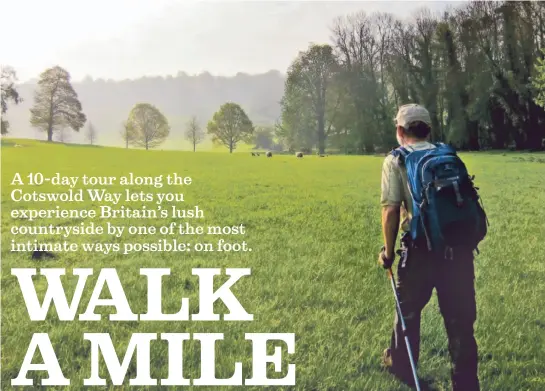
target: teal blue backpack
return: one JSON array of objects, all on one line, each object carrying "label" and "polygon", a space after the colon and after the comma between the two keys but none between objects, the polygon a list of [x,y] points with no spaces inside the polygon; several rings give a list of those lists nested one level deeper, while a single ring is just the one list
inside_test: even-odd
[{"label": "teal blue backpack", "polygon": [[410,151],[403,147],[399,147],[391,152],[406,167],[409,186],[412,198],[413,214],[410,227],[410,235],[414,243],[423,243],[429,251],[452,254],[452,249],[460,246],[469,247],[478,251],[477,247],[487,234],[488,220],[476,188],[473,183],[474,177],[470,177],[465,165],[452,147],[442,143],[435,143],[436,148],[423,150]]}]

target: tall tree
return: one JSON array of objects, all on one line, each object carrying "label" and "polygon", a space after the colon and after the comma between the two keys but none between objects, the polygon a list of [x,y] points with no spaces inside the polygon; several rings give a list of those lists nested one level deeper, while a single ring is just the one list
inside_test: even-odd
[{"label": "tall tree", "polygon": [[[350,139],[355,148],[348,148],[345,144],[345,149],[357,149],[360,153],[367,152],[373,152],[377,146],[383,143],[388,144],[395,142],[391,129],[395,109],[393,105],[397,98],[395,94],[401,88],[401,95],[407,95],[405,86],[406,81],[402,79],[408,73],[397,69],[393,72],[389,71],[397,65],[393,56],[393,41],[398,25],[392,15],[377,13],[368,15],[362,11],[344,18],[336,18],[333,30],[333,39],[341,68],[341,77],[344,94],[350,97],[349,102],[353,119],[351,125],[345,124],[345,134],[350,128],[350,135],[346,135],[344,139]],[[402,78],[396,84],[394,77]],[[397,58],[398,63],[403,63]]]},{"label": "tall tree", "polygon": [[[0,68],[0,86],[1,108],[1,117],[2,117],[7,113],[8,107],[8,101],[11,101],[15,104],[19,104],[22,100],[18,92],[15,87],[15,83],[17,80],[16,73],[14,69],[8,66],[4,66]],[[9,129],[9,123],[4,118],[0,118],[0,134],[4,135],[8,133]]]},{"label": "tall tree", "polygon": [[196,150],[196,145],[200,143],[204,140],[205,135],[198,122],[196,116],[192,116],[192,117],[188,123],[186,128],[185,137],[188,141],[192,143],[194,153]]},{"label": "tall tree", "polygon": [[96,140],[96,136],[97,136],[95,127],[94,126],[91,122],[89,122],[87,127],[86,134],[86,138],[88,142],[92,145],[94,145],[94,143]]},{"label": "tall tree", "polygon": [[212,119],[208,122],[207,129],[208,134],[212,135],[213,142],[228,147],[231,154],[236,147],[238,143],[242,141],[250,144],[254,129],[252,122],[248,117],[244,110],[237,104],[232,102],[227,102],[221,106],[219,110],[214,114]]},{"label": "tall tree", "polygon": [[156,147],[165,141],[170,132],[170,127],[166,118],[155,106],[148,103],[138,103],[132,108],[127,121],[126,129],[129,129],[131,135],[130,139],[131,144],[148,149]]},{"label": "tall tree", "polygon": [[70,74],[64,69],[58,66],[45,70],[40,76],[38,84],[38,89],[34,97],[34,106],[30,109],[31,113],[30,122],[32,126],[41,130],[47,132],[48,141],[52,141],[54,132],[64,127],[70,128],[78,132],[84,125],[86,121],[86,117],[82,110],[82,106],[75,91],[71,85]]},{"label": "tall tree", "polygon": [[288,70],[287,78],[285,84],[285,95],[290,96],[294,101],[298,101],[299,106],[309,110],[316,124],[316,139],[320,155],[325,152],[326,139],[330,129],[326,124],[326,118],[328,107],[331,101],[340,98],[332,96],[330,87],[333,81],[337,68],[337,63],[333,52],[333,48],[329,45],[323,45],[311,44],[308,50],[299,54]]},{"label": "tall tree", "polygon": [[[467,110],[469,103],[469,96],[466,88],[467,82],[465,75],[462,71],[460,63],[459,49],[455,40],[454,32],[452,27],[448,20],[438,23],[437,32],[437,38],[439,42],[437,50],[440,54],[442,67],[441,70],[444,75],[443,79],[444,97],[446,101],[448,115],[446,126],[449,132],[447,140],[455,144],[460,147],[475,150],[479,150],[478,127],[478,123],[470,119]],[[442,112],[438,111],[438,115],[442,117]]]}]

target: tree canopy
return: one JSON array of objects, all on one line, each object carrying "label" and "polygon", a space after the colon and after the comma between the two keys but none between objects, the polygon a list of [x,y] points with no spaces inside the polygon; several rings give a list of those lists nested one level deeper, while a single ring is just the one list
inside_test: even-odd
[{"label": "tree canopy", "polygon": [[125,130],[127,139],[130,144],[139,147],[143,147],[147,150],[158,146],[166,140],[170,132],[170,127],[166,118],[156,107],[148,103],[138,103],[133,107],[125,124]]},{"label": "tree canopy", "polygon": [[19,104],[21,98],[15,86],[17,79],[15,70],[12,67],[4,66],[0,68],[0,99],[1,112],[2,118],[0,118],[0,134],[4,135],[8,133],[9,129],[9,122],[2,117],[7,113],[9,100],[15,104]]},{"label": "tree canopy", "polygon": [[[331,122],[326,130],[326,122],[328,118],[328,114],[335,115],[340,101],[340,91],[333,86],[335,76],[338,69],[336,59],[333,53],[333,48],[329,45],[321,45],[311,44],[308,50],[300,53],[290,66],[285,84],[285,96],[281,103],[284,114],[284,125],[293,132],[304,131],[306,144],[314,142],[318,145],[320,153],[324,152],[326,139],[329,133]],[[302,113],[306,113],[303,118]]]},{"label": "tree canopy", "polygon": [[30,109],[31,115],[30,122],[32,126],[41,130],[47,132],[48,141],[52,141],[54,132],[63,129],[70,128],[77,132],[83,127],[86,121],[86,117],[82,110],[82,106],[75,91],[72,86],[70,80],[70,75],[66,70],[59,66],[55,66],[46,70],[40,75],[40,79],[38,83],[38,89],[34,96],[34,106]]},{"label": "tree canopy", "polygon": [[[432,122],[432,140],[449,142],[461,149],[505,148],[513,144],[518,149],[538,149],[545,135],[544,90],[545,2],[471,2],[437,15],[424,8],[417,11],[411,20],[402,21],[387,13],[366,14],[362,12],[335,19],[332,30],[332,45],[336,69],[330,76],[328,89],[332,94],[322,94],[321,111],[326,113],[326,147],[350,153],[369,153],[396,147],[393,119],[399,106],[408,103],[420,103],[429,110]],[[324,144],[320,126],[316,126],[318,106],[309,102],[323,79],[309,77],[314,74],[301,65],[316,50],[315,46],[297,57],[288,71],[280,121],[277,126],[277,135],[289,149],[316,148],[321,152]]]},{"label": "tree canopy", "polygon": [[250,143],[254,131],[254,127],[252,121],[248,117],[244,110],[237,104],[232,102],[227,102],[221,106],[208,123],[207,127],[207,131],[212,137],[213,142],[228,147],[231,154],[236,148],[238,143],[242,141]]}]

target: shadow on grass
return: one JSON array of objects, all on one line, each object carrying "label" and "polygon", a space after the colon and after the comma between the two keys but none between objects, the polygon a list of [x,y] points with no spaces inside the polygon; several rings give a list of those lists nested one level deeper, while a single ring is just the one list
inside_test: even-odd
[{"label": "shadow on grass", "polygon": [[[428,376],[424,378],[419,376],[419,382],[421,391],[440,391],[444,389],[436,385],[434,379]],[[416,386],[414,384],[410,384],[402,379],[393,374],[387,369],[380,365],[380,370],[384,372],[398,383],[402,384],[410,389],[416,389]],[[360,373],[362,372],[360,366]],[[414,381],[411,382],[414,383]]]},{"label": "shadow on grass", "polygon": [[[433,379],[428,377],[426,378],[420,378],[419,376],[419,382],[421,391],[442,391],[443,389],[434,384],[434,380]],[[407,384],[407,383],[399,379],[394,377],[398,383],[402,384],[409,388],[410,389],[415,390],[417,386]]]},{"label": "shadow on grass", "polygon": [[72,147],[76,147],[93,148],[103,148],[103,146],[99,145],[81,144],[65,144],[65,146]]},{"label": "shadow on grass", "polygon": [[61,145],[69,147],[73,147],[94,148],[103,148],[103,146],[101,145],[80,144],[78,143],[66,143],[57,141],[37,140],[36,139],[37,142],[45,144],[54,145]]},{"label": "shadow on grass", "polygon": [[429,378],[424,378],[426,379],[419,379],[420,381],[421,390],[424,391],[440,391],[444,388],[438,388],[438,387],[434,385],[434,383],[433,379]]},{"label": "shadow on grass", "polygon": [[1,140],[1,147],[13,147],[13,146],[18,143],[13,142],[15,141],[7,140]]}]

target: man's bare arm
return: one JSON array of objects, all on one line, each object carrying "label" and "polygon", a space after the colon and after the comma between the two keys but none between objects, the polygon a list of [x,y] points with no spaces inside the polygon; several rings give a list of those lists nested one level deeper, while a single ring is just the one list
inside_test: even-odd
[{"label": "man's bare arm", "polygon": [[385,250],[385,254],[386,258],[391,259],[395,256],[395,250],[396,240],[398,233],[400,221],[400,206],[390,206],[384,206],[382,210],[382,227]]}]

